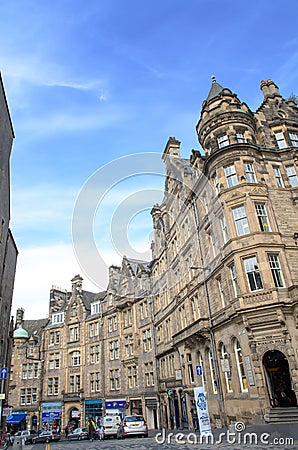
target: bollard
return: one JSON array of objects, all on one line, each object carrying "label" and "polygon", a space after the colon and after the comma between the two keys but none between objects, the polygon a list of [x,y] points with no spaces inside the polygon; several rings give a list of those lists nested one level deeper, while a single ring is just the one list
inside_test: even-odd
[{"label": "bollard", "polygon": [[16,437],[13,442],[13,444],[12,449],[15,450],[22,450],[23,446],[23,439],[22,441],[21,437]]}]

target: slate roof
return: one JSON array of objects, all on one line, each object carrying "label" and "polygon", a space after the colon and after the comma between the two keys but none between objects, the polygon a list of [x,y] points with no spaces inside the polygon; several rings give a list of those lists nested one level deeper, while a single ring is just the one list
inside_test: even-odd
[{"label": "slate roof", "polygon": [[28,332],[29,336],[29,337],[34,334],[34,333],[36,330],[38,335],[42,329],[46,326],[49,321],[48,317],[43,319],[31,320],[24,320],[23,324],[23,328]]},{"label": "slate roof", "polygon": [[136,275],[139,267],[146,272],[148,272],[150,271],[149,267],[150,261],[139,260],[131,258],[126,258],[132,269],[134,274]]},{"label": "slate roof", "polygon": [[214,76],[212,76],[212,84],[208,95],[206,100],[207,102],[212,99],[219,95],[223,90],[224,88],[218,83],[217,82]]}]

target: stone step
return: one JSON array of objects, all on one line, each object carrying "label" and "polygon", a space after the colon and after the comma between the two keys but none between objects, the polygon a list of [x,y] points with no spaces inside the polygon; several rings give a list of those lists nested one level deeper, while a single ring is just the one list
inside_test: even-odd
[{"label": "stone step", "polygon": [[294,423],[298,422],[298,407],[291,407],[289,408],[271,408],[266,411],[264,415],[264,420],[269,423]]}]

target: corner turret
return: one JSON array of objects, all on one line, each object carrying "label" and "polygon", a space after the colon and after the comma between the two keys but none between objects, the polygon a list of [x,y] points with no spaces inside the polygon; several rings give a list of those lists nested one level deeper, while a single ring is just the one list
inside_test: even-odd
[{"label": "corner turret", "polygon": [[207,99],[203,102],[201,114],[199,121],[196,127],[199,142],[207,155],[209,155],[225,147],[232,145],[240,145],[255,142],[255,124],[252,112],[245,103],[241,102],[236,95],[230,89],[221,87],[213,75],[212,84]]}]

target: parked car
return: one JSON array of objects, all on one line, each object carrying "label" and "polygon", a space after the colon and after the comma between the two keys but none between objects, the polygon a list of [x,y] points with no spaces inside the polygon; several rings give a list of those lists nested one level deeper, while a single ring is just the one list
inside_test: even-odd
[{"label": "parked car", "polygon": [[147,424],[143,416],[141,415],[131,415],[125,417],[118,428],[117,433],[117,437],[118,439],[122,439],[128,436],[138,435],[141,436],[148,437],[148,429]]},{"label": "parked car", "polygon": [[40,433],[40,434],[33,437],[32,442],[34,444],[41,442],[43,442],[47,443],[55,441],[59,441],[61,437],[60,433],[59,433],[55,431],[44,431]]},{"label": "parked car", "polygon": [[76,439],[80,440],[84,439],[88,439],[88,428],[77,428],[68,434],[67,438],[69,441],[72,440],[76,440]]},{"label": "parked car", "polygon": [[24,430],[16,432],[13,436],[12,434],[10,437],[10,440],[12,445],[16,437],[17,438],[23,439],[21,440],[24,441],[25,445],[31,443],[32,443],[33,439],[36,435],[36,431],[32,430]]}]

